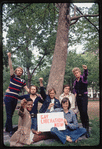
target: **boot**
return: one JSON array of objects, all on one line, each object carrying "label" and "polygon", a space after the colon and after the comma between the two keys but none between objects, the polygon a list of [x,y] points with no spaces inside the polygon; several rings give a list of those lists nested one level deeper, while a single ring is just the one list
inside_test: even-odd
[{"label": "boot", "polygon": [[86,131],[87,131],[85,135],[87,139],[88,138],[90,137],[89,131],[89,127],[86,127]]}]

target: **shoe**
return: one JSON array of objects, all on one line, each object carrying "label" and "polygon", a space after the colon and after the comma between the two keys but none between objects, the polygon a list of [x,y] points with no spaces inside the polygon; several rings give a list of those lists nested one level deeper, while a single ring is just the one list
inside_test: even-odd
[{"label": "shoe", "polygon": [[85,136],[87,137],[85,138],[89,138],[90,136],[89,132],[86,132]]},{"label": "shoe", "polygon": [[11,137],[14,133],[14,131],[10,131],[9,136]]}]

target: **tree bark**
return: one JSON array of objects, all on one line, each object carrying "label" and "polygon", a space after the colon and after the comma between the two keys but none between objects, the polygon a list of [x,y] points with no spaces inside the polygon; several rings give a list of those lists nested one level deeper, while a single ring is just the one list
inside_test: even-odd
[{"label": "tree bark", "polygon": [[63,86],[64,78],[66,63],[67,56],[68,40],[68,34],[70,23],[70,15],[68,19],[68,17],[70,9],[70,3],[61,3],[59,9],[59,17],[58,22],[57,35],[56,40],[54,53],[53,58],[52,64],[49,77],[47,88],[47,92],[51,87],[55,88],[56,92],[56,97],[59,98],[59,96],[62,92]]}]

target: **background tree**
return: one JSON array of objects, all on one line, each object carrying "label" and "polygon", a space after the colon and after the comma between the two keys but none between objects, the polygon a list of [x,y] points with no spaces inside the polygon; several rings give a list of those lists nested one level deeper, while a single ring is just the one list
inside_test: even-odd
[{"label": "background tree", "polygon": [[[19,65],[26,69],[28,77],[28,86],[30,86],[32,76],[38,67],[41,69],[40,65],[41,67],[45,66],[47,61],[49,61],[50,57],[50,55],[53,51],[54,44],[55,40],[55,33],[54,31],[56,26],[53,25],[53,20],[52,18],[54,14],[55,16],[55,12],[50,11],[51,14],[49,15],[49,4],[35,4],[35,3],[31,5],[31,4],[18,3],[16,4],[9,4],[4,7],[7,14],[4,16],[4,20],[7,24],[8,28],[7,41],[7,52],[9,51],[13,54],[18,57]],[[35,45],[39,50],[39,54],[37,58],[37,60],[32,51]],[[52,5],[50,4],[51,9],[53,7],[53,3]],[[45,20],[45,15],[47,16]],[[44,9],[39,9],[42,8]],[[52,39],[53,37],[53,41]],[[23,63],[23,67],[22,65]]]},{"label": "background tree", "polygon": [[[52,86],[56,89],[57,93],[57,97],[61,93],[63,85],[65,70],[67,55],[67,46],[73,44],[81,42],[82,32],[79,32],[79,34],[76,32],[77,28],[75,22],[80,23],[79,26],[84,25],[78,21],[82,21],[81,18],[87,19],[87,20],[89,24],[89,21],[87,17],[94,17],[98,16],[98,12],[92,13],[96,10],[91,11],[90,13],[86,15],[83,12],[77,11],[77,7],[73,6],[73,4],[67,3],[41,3],[37,4],[35,3],[31,4],[27,3],[21,3],[11,4],[7,3],[9,4],[4,5],[3,10],[4,8],[4,13],[3,22],[6,22],[6,25],[4,28],[7,26],[8,31],[7,38],[8,38],[7,43],[7,51],[5,52],[11,51],[11,53],[18,57],[20,57],[19,62],[23,65],[24,71],[26,68],[28,79],[28,86],[31,82],[31,79],[34,73],[36,74],[39,68],[42,71],[44,67],[48,64],[49,66],[49,61],[50,59],[51,61],[53,52],[54,52],[52,63],[52,66],[50,72],[47,90]],[[34,47],[37,47],[39,52],[38,58],[36,60],[35,56],[32,51],[33,51]],[[75,33],[75,32],[79,35],[75,36],[71,33]],[[93,29],[93,24],[91,21],[90,25],[91,24],[90,28],[92,27]],[[83,29],[83,37],[86,30]],[[72,9],[74,14],[70,13],[70,9],[72,13]],[[57,35],[56,37],[56,33],[57,31]],[[54,50],[54,46],[55,44],[55,48]],[[32,65],[35,64],[36,66]],[[98,23],[98,18],[97,21]],[[70,31],[69,29],[70,26]],[[56,43],[55,41],[56,38]]]},{"label": "background tree", "polygon": [[55,88],[57,92],[56,96],[59,97],[59,95],[60,95],[62,91],[64,78],[66,62],[67,54],[68,38],[69,27],[74,24],[82,17],[94,17],[98,16],[98,14],[94,15],[96,14],[89,15],[91,14],[86,15],[80,14],[82,15],[76,15],[76,7],[74,7],[74,16],[71,17],[70,12],[70,3],[58,3],[57,6],[59,9],[59,16],[58,23],[57,34],[55,46],[53,58],[51,69],[50,73],[49,78],[47,89],[47,90],[52,87],[54,87]]}]

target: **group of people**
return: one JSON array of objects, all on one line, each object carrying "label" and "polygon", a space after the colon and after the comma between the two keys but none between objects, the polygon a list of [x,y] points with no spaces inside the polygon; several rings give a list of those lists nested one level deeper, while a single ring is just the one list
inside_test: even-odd
[{"label": "group of people", "polygon": [[[11,138],[10,139],[10,146],[21,146],[25,144],[30,144],[34,142],[36,142],[43,139],[47,139],[53,137],[60,140],[63,144],[67,141],[70,142],[77,142],[77,140],[80,136],[84,135],[88,138],[90,137],[89,132],[89,120],[87,110],[88,99],[87,92],[87,80],[88,70],[86,65],[83,65],[84,72],[82,76],[79,67],[75,67],[72,71],[76,78],[74,82],[74,94],[70,92],[70,86],[68,85],[64,85],[63,89],[63,93],[59,96],[59,99],[55,98],[56,92],[54,88],[52,88],[48,90],[48,94],[46,94],[43,84],[43,78],[39,78],[40,86],[40,94],[37,93],[38,89],[35,85],[32,85],[29,89],[27,86],[25,80],[21,79],[21,75],[23,74],[23,70],[21,67],[17,67],[15,71],[13,70],[11,57],[11,53],[8,53],[8,59],[10,70],[10,83],[7,91],[6,92],[4,99],[6,111],[7,121],[6,119],[5,130],[7,133],[8,131]],[[50,132],[38,132],[37,129],[37,120],[38,106],[38,102],[42,103],[42,105],[39,111],[39,113],[52,112],[63,112],[64,114],[64,119],[65,127],[66,129],[61,131],[57,129],[59,128],[53,127],[51,128]],[[18,113],[19,117],[18,126],[16,132],[12,125],[12,117],[17,104],[18,99],[22,100],[21,101],[21,105]],[[77,114],[78,110],[80,113],[80,117],[83,127],[84,128],[78,128]],[[28,94],[20,96],[19,97],[19,93],[23,87],[28,92]]]}]

